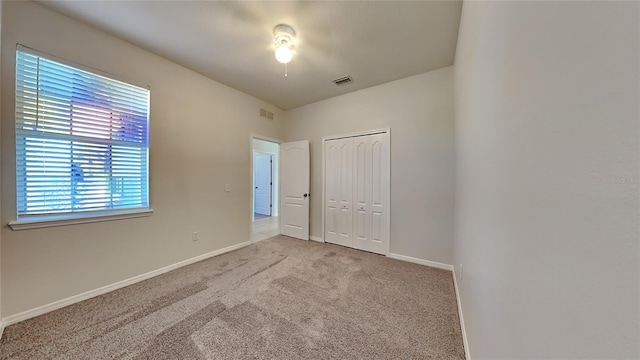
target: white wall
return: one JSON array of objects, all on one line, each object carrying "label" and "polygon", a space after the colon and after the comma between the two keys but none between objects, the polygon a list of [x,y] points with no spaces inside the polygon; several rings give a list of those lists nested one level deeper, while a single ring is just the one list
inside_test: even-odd
[{"label": "white wall", "polygon": [[321,228],[322,204],[322,138],[326,136],[391,127],[391,227],[390,250],[394,253],[442,263],[452,264],[454,156],[452,66],[434,71],[343,95],[287,111],[285,126],[286,141],[309,139],[311,143],[311,236],[323,237]]},{"label": "white wall", "polygon": [[278,216],[279,202],[278,203],[279,197],[279,144],[272,142],[267,141],[254,138],[252,141],[253,145],[253,150],[258,152],[272,154],[272,181],[273,185],[272,202],[272,216]]},{"label": "white wall", "polygon": [[[275,113],[276,120],[283,117],[282,111],[257,99],[218,83],[125,42],[31,2],[4,2],[2,30],[2,231],[2,315],[6,317],[42,305],[106,285],[202,254],[249,240],[250,222],[251,171],[250,134],[257,133],[276,138],[280,137],[280,121],[266,121],[259,117],[260,106]],[[154,215],[144,218],[12,232],[6,225],[15,215],[14,103],[15,51],[16,42],[67,60],[114,74],[119,77],[151,86],[150,195]],[[191,231],[199,230],[200,240],[192,243]],[[231,183],[232,191],[225,194],[223,186]]]},{"label": "white wall", "polygon": [[464,264],[463,279],[458,280],[472,359],[587,359],[639,358],[639,147],[639,2],[464,2],[455,65],[456,151],[456,207],[455,264]]}]

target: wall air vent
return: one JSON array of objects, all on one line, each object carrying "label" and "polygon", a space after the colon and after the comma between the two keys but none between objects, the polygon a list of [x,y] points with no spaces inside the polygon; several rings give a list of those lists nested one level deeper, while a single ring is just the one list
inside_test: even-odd
[{"label": "wall air vent", "polygon": [[264,117],[270,120],[273,120],[274,116],[274,114],[273,113],[261,108],[260,111],[260,116],[263,117]]},{"label": "wall air vent", "polygon": [[333,80],[333,82],[337,85],[343,85],[349,83],[353,81],[351,77],[349,76],[345,76]]}]

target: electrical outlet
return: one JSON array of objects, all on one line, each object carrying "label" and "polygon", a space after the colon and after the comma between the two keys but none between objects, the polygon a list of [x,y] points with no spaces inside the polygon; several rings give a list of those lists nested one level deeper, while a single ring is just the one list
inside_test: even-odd
[{"label": "electrical outlet", "polygon": [[461,263],[459,266],[459,275],[461,281],[463,278],[463,266]]},{"label": "electrical outlet", "polygon": [[199,239],[199,233],[198,231],[194,231],[192,234],[192,241],[198,241]]},{"label": "electrical outlet", "polygon": [[231,190],[230,184],[225,184],[225,192],[230,192]]}]

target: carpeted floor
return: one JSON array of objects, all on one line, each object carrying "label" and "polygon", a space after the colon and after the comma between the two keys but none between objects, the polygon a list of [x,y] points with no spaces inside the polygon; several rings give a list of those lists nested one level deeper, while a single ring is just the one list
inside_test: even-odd
[{"label": "carpeted floor", "polygon": [[0,359],[464,359],[464,353],[451,272],[385,258],[381,256],[333,245],[302,241],[278,236],[241,249],[197,263],[142,282],[8,327],[1,341]]}]

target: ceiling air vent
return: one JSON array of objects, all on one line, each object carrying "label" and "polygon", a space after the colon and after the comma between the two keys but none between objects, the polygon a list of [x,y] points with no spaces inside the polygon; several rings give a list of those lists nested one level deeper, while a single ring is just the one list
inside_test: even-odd
[{"label": "ceiling air vent", "polygon": [[333,80],[333,82],[337,85],[343,85],[349,83],[353,81],[351,77],[349,76],[345,76]]},{"label": "ceiling air vent", "polygon": [[262,108],[260,110],[260,116],[263,117],[264,117],[270,120],[273,120],[274,116],[274,114],[273,113],[266,110]]}]

